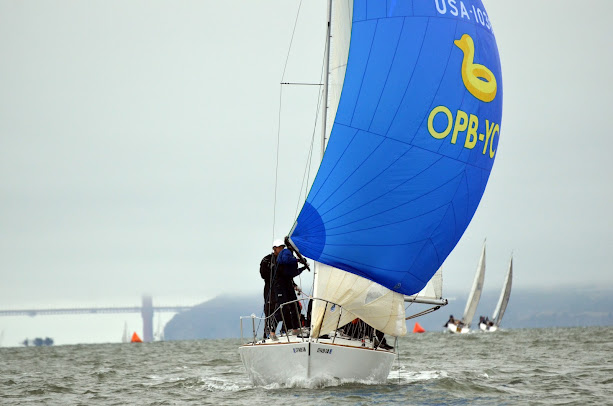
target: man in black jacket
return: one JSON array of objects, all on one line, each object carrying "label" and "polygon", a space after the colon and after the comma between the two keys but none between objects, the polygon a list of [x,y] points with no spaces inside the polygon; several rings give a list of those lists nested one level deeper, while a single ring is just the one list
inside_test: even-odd
[{"label": "man in black jacket", "polygon": [[272,291],[278,305],[289,303],[282,308],[282,318],[284,322],[283,329],[288,333],[290,329],[296,335],[300,326],[300,311],[295,290],[296,286],[293,281],[294,277],[299,275],[305,268],[303,267],[298,268],[298,261],[291,251],[285,247],[285,243],[281,240],[276,240],[273,244],[273,253],[275,257],[276,265],[273,273],[272,282]]},{"label": "man in black jacket", "polygon": [[278,323],[272,316],[277,306],[272,293],[271,277],[275,266],[275,260],[276,258],[272,253],[267,255],[261,260],[260,267],[260,274],[265,283],[263,292],[264,300],[264,314],[266,318],[264,328],[264,338],[267,338],[272,331],[273,335],[270,338],[276,338],[274,335],[275,330]]},{"label": "man in black jacket", "polygon": [[[292,330],[294,334],[297,334],[300,324],[300,312],[295,291],[296,286],[293,281],[293,278],[301,273],[306,267],[298,268],[298,261],[294,256],[291,251],[286,248],[284,240],[275,240],[273,243],[273,253],[263,258],[260,265],[260,273],[265,282],[264,293],[266,322],[264,334],[269,336],[273,341],[277,340],[275,332],[279,321],[283,320],[282,332]],[[280,311],[279,306],[289,302],[295,302],[285,305]],[[303,266],[306,261],[302,260]]]}]

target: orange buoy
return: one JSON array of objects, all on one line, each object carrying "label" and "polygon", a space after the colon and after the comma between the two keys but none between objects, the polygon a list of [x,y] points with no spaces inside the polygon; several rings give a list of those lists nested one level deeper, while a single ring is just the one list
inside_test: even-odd
[{"label": "orange buoy", "polygon": [[425,330],[420,324],[416,322],[414,326],[413,333],[424,333],[425,331]]},{"label": "orange buoy", "polygon": [[142,341],[141,339],[135,331],[132,336],[131,341],[133,343],[142,343]]}]

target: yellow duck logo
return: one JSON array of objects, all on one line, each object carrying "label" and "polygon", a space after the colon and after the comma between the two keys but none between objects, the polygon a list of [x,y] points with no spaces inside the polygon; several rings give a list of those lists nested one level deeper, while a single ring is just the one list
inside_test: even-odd
[{"label": "yellow duck logo", "polygon": [[461,69],[462,79],[465,86],[470,93],[478,99],[484,102],[491,102],[495,98],[497,91],[497,83],[494,74],[486,67],[482,65],[473,63],[475,54],[474,49],[474,41],[468,34],[464,34],[459,40],[455,40],[454,44],[460,48],[463,52],[464,56]]}]

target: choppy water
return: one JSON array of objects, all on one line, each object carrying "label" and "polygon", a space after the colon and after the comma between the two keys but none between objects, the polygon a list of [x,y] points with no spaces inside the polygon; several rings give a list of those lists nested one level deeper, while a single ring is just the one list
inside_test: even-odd
[{"label": "choppy water", "polygon": [[0,348],[0,405],[272,405],[276,404],[315,405],[438,404],[613,404],[613,327],[592,327],[588,328],[540,329],[523,329],[463,335],[434,332],[411,334],[399,341],[399,357],[386,384],[378,385],[329,383],[324,388],[298,384],[293,387],[252,387],[240,361],[237,350],[240,340],[212,340],[134,344],[112,344],[17,348]]}]

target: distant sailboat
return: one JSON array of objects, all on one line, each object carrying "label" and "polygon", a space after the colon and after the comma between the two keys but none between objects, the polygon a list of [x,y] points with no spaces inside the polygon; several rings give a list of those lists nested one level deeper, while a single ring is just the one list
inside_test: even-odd
[{"label": "distant sailboat", "polygon": [[164,331],[161,314],[158,314],[158,321],[156,330],[154,334],[154,341],[164,341]]},{"label": "distant sailboat", "polygon": [[[253,384],[265,384],[327,379],[385,382],[397,354],[381,346],[376,332],[399,338],[407,333],[405,302],[427,303],[417,293],[423,290],[461,238],[476,211],[490,175],[500,135],[502,112],[502,79],[497,46],[490,21],[480,0],[464,0],[474,14],[457,14],[443,2],[416,0],[350,0],[328,2],[327,37],[323,92],[322,143],[325,152],[307,198],[286,240],[297,256],[314,261],[314,289],[310,325],[295,334],[280,335],[278,339],[258,340],[255,314],[248,318],[251,341],[239,347],[240,357]],[[342,328],[359,320],[372,331],[357,338],[344,334]],[[437,306],[443,303],[435,292],[431,299]],[[334,124],[326,126],[327,116]],[[298,308],[297,303],[282,304]]]},{"label": "distant sailboat", "polygon": [[484,322],[480,322],[479,326],[481,330],[486,331],[492,332],[497,330],[500,325],[508,303],[510,296],[512,284],[513,264],[513,257],[511,257],[508,270],[498,302],[493,315],[493,319],[491,323]]},{"label": "distant sailboat", "polygon": [[124,328],[122,338],[122,343],[126,343],[130,342],[127,323],[128,322],[124,322]]},{"label": "distant sailboat", "polygon": [[481,255],[473,282],[472,288],[468,297],[463,316],[461,320],[449,320],[446,325],[449,331],[456,333],[468,333],[477,308],[478,302],[479,302],[483,287],[485,271],[486,253],[485,243],[484,241]]}]

